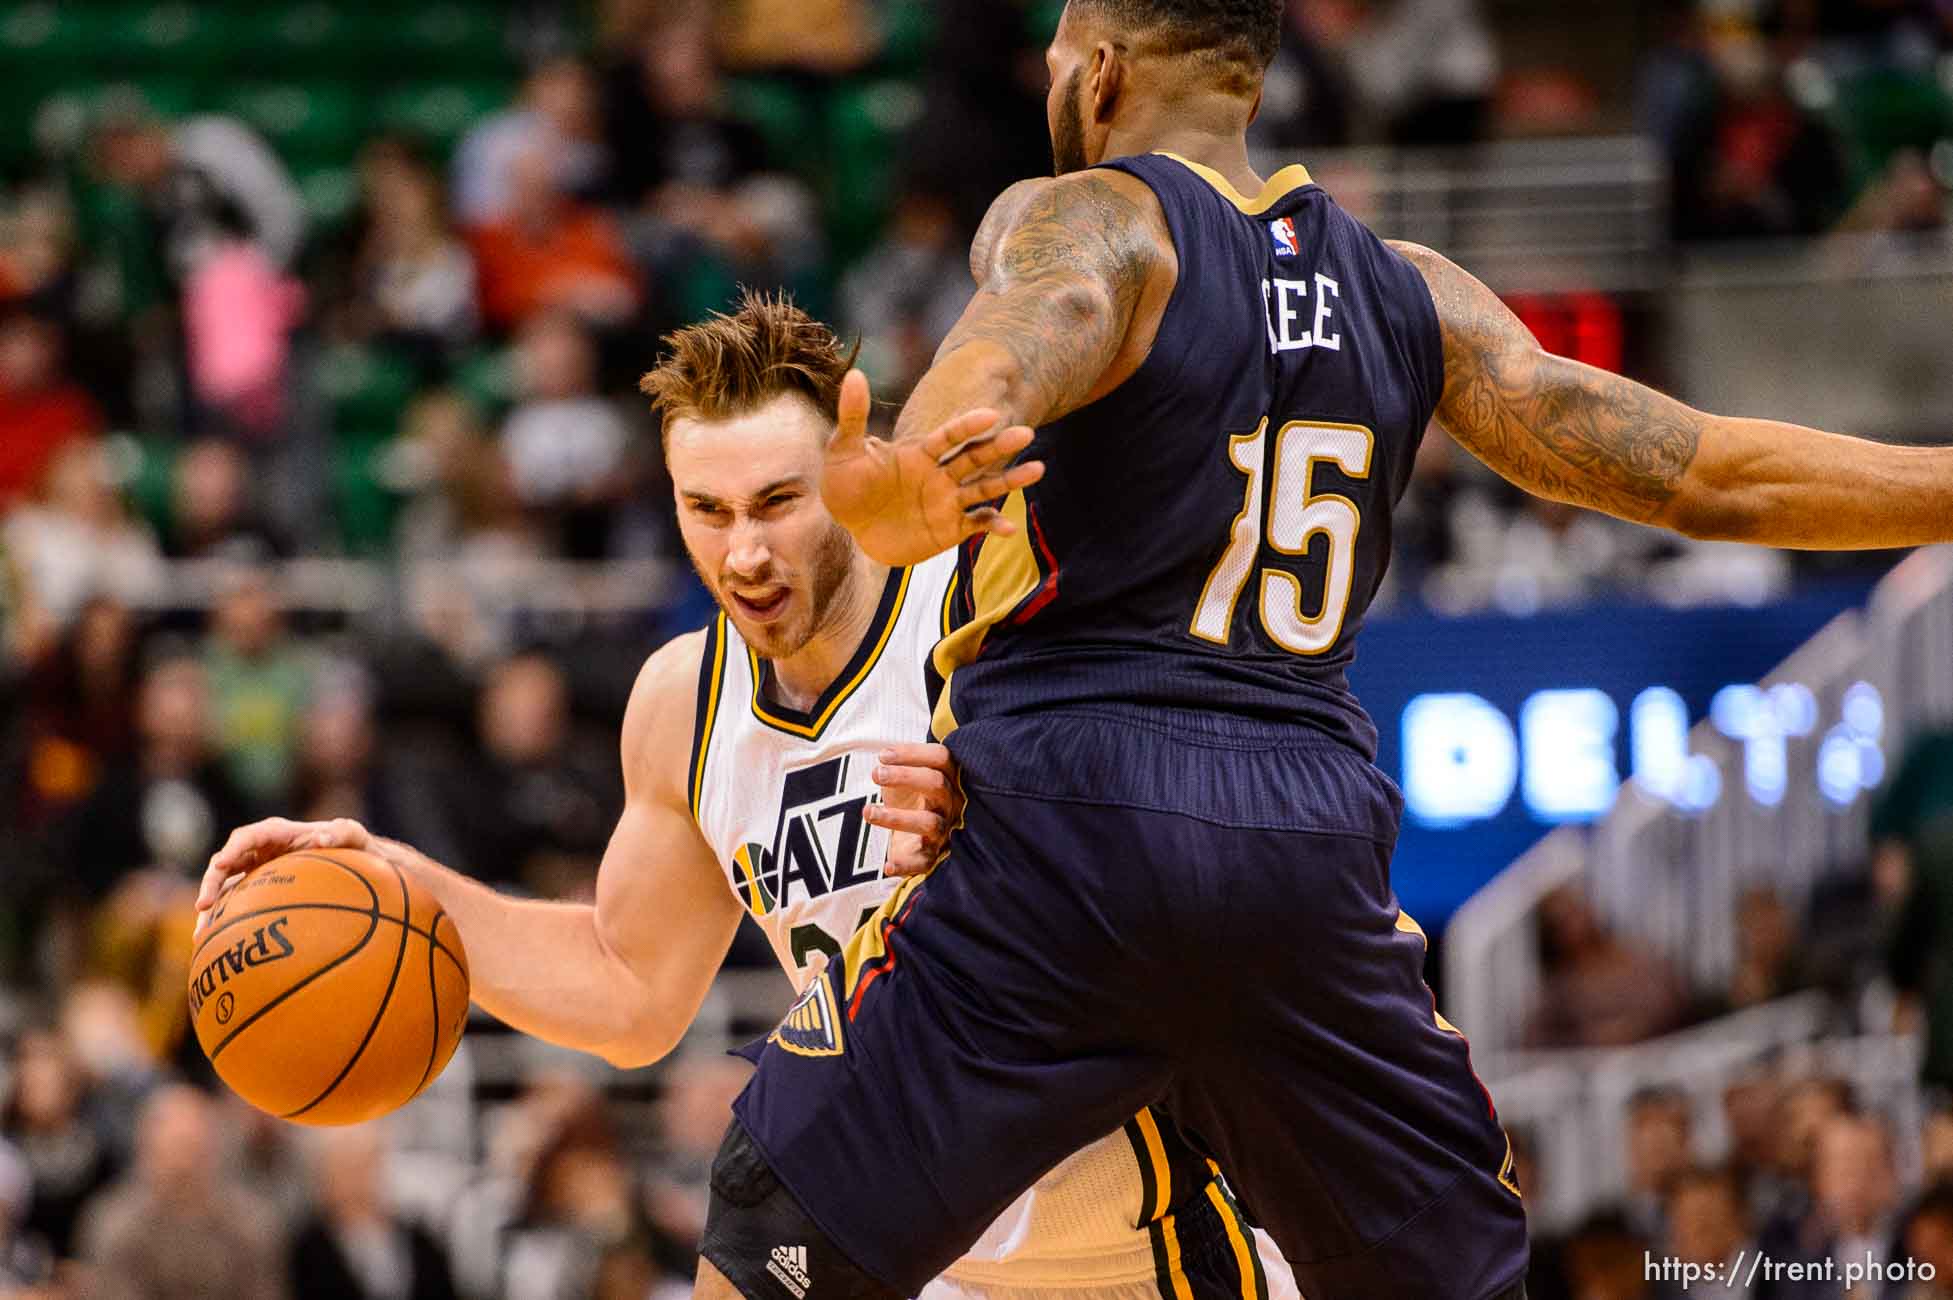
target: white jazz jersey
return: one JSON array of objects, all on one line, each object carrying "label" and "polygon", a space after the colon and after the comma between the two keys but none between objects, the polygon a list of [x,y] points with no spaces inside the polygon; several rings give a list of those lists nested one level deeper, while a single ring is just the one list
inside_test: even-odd
[{"label": "white jazz jersey", "polygon": [[[888,834],[865,823],[862,809],[880,797],[871,776],[885,745],[926,741],[936,692],[928,668],[930,652],[946,632],[957,570],[954,551],[890,576],[863,647],[825,695],[807,713],[789,711],[768,699],[767,669],[723,616],[709,641],[701,682],[691,790],[695,818],[726,873],[726,883],[764,931],[797,991],[806,989],[825,956],[836,958],[860,924],[894,893],[897,882],[883,876]],[[1162,1295],[1152,1238],[1142,1225],[1149,1185],[1136,1144],[1121,1131],[1071,1156],[1025,1194],[931,1290],[930,1300],[967,1296],[1005,1297],[1024,1289],[1145,1300]],[[1271,1274],[1270,1295],[1282,1294]]]}]

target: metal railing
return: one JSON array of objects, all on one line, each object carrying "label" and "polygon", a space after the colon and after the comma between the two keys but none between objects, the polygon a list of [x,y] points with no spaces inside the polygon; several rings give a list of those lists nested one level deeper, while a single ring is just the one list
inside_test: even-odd
[{"label": "metal railing", "polygon": [[[1774,804],[1750,796],[1746,749],[1705,721],[1690,734],[1691,751],[1714,763],[1724,794],[1703,813],[1686,812],[1629,784],[1614,812],[1589,831],[1565,829],[1552,834],[1459,909],[1446,934],[1447,1014],[1466,1031],[1489,1078],[1512,1070],[1543,983],[1534,919],[1541,900],[1561,885],[1581,885],[1609,924],[1654,949],[1702,988],[1725,984],[1736,960],[1735,902],[1745,887],[1765,884],[1800,909],[1825,870],[1858,860],[1866,852],[1866,797],[1835,802],[1794,781]],[[1863,682],[1878,692],[1881,753],[1897,754],[1909,734],[1953,718],[1953,547],[1917,552],[1880,584],[1865,610],[1842,615],[1768,677],[1762,686],[1793,685],[1810,691],[1817,719],[1837,719],[1847,711],[1847,693]],[[1784,740],[1790,772],[1821,772],[1834,733],[1821,724]]]}]

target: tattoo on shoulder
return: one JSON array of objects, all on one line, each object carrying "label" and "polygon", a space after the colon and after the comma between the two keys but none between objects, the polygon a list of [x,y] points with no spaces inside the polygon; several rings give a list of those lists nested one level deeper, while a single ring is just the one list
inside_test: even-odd
[{"label": "tattoo on shoulder", "polygon": [[1640,522],[1654,521],[1676,495],[1699,450],[1707,418],[1684,404],[1633,381],[1544,352],[1517,318],[1487,288],[1433,253],[1405,248],[1432,287],[1441,324],[1445,359],[1445,394],[1439,417],[1455,439],[1511,480],[1542,495]]},{"label": "tattoo on shoulder", "polygon": [[942,346],[943,355],[978,339],[993,342],[1008,350],[1046,412],[1072,409],[1088,396],[1119,349],[1150,275],[1157,268],[1166,235],[1163,218],[1099,175],[1085,174],[1023,187],[1002,197],[973,249],[973,265],[981,284],[980,297]]}]

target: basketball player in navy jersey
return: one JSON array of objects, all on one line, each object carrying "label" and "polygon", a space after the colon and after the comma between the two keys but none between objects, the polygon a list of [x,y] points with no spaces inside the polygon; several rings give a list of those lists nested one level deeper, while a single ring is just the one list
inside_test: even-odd
[{"label": "basketball player in navy jersey", "polygon": [[[1509,1145],[1458,1036],[1421,982],[1425,938],[1389,888],[1401,797],[1373,764],[1376,730],[1348,689],[1345,670],[1390,552],[1392,514],[1430,419],[1511,481],[1542,496],[1696,536],[1787,547],[1896,547],[1953,540],[1953,451],[1900,449],[1771,422],[1716,418],[1617,377],[1545,353],[1492,293],[1437,254],[1374,237],[1295,167],[1263,180],[1244,142],[1278,38],[1282,0],[1070,0],[1049,55],[1057,179],[1020,184],[997,201],[972,250],[979,292],[884,444],[844,430],[830,445],[822,489],[832,512],[879,561],[910,564],[961,544],[966,623],[935,652],[948,684],[935,724],[962,767],[966,819],[943,866],[860,933],[767,1047],[718,1160],[699,1294],[797,1300],[908,1294],[956,1255],[1002,1204],[1064,1153],[1152,1103],[1222,1164],[1246,1208],[1273,1234],[1311,1300],[1502,1300],[1523,1295],[1526,1227]],[[996,501],[966,482],[983,454],[926,435],[953,415],[981,408],[1036,434],[1041,480]],[[797,1269],[768,1268],[788,1246]],[[856,378],[843,410],[867,401]]]}]

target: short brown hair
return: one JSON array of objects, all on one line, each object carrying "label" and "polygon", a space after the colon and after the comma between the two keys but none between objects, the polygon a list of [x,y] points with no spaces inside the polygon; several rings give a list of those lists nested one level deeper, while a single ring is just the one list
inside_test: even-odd
[{"label": "short brown hair", "polygon": [[718,420],[745,414],[784,394],[804,395],[828,420],[837,420],[841,385],[858,357],[859,345],[850,351],[833,331],[797,306],[789,296],[746,292],[734,314],[715,313],[708,320],[681,330],[661,340],[667,353],[639,386],[662,414],[665,431],[679,418]]}]

